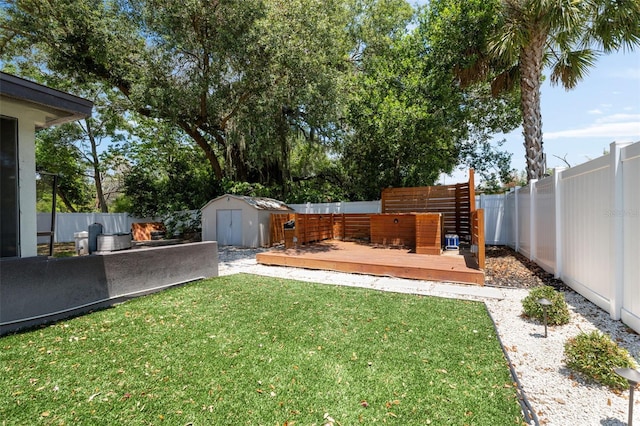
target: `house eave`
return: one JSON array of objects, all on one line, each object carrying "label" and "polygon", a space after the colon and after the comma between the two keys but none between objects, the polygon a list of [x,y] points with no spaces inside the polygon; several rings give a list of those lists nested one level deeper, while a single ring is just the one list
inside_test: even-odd
[{"label": "house eave", "polygon": [[83,98],[41,85],[6,73],[0,72],[0,96],[21,103],[32,105],[48,113],[44,122],[36,124],[36,128],[44,128],[59,124],[77,120],[90,116],[93,106],[93,102]]}]

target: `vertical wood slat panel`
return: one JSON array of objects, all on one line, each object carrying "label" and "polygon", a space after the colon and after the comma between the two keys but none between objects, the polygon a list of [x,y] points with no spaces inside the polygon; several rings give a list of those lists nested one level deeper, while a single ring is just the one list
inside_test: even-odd
[{"label": "vertical wood slat panel", "polygon": [[484,217],[484,209],[479,209],[472,212],[472,243],[477,249],[474,255],[477,261],[479,269],[484,270],[485,266],[485,240]]},{"label": "vertical wood slat panel", "polygon": [[280,214],[276,213],[272,213],[270,223],[270,245],[278,244],[283,243],[285,239],[284,228],[284,223],[295,218],[295,214],[289,213]]}]

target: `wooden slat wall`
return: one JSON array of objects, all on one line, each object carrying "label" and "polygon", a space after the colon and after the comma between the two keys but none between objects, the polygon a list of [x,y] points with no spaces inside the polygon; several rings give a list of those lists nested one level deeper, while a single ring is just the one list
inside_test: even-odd
[{"label": "wooden slat wall", "polygon": [[475,254],[479,269],[484,270],[485,266],[485,250],[484,215],[484,209],[478,209],[472,213],[472,244],[477,246],[477,251]]},{"label": "wooden slat wall", "polygon": [[334,214],[334,238],[344,240],[370,240],[370,220],[371,214],[362,214],[355,213],[351,214]]},{"label": "wooden slat wall", "polygon": [[445,233],[457,234],[463,239],[469,240],[471,235],[471,220],[470,215],[475,208],[474,174],[471,168],[469,182],[451,185],[405,188],[388,188],[382,191],[382,213],[396,213],[425,212],[442,214]]},{"label": "wooden slat wall", "polygon": [[271,245],[283,243],[285,239],[283,226],[285,222],[294,219],[295,215],[296,214],[290,213],[281,214],[277,213],[271,213],[270,232],[270,243]]},{"label": "wooden slat wall", "polygon": [[316,241],[321,241],[333,238],[333,214],[295,214],[295,234],[298,244],[305,244]]},{"label": "wooden slat wall", "polygon": [[381,215],[372,215],[370,219],[371,229],[371,243],[387,246],[395,246],[415,248],[416,236],[416,219],[414,214],[383,214]]},{"label": "wooden slat wall", "polygon": [[442,247],[442,235],[441,231],[442,227],[441,218],[441,214],[437,213],[419,213],[414,215],[416,220],[415,235],[416,241],[415,248],[416,254],[440,255]]}]

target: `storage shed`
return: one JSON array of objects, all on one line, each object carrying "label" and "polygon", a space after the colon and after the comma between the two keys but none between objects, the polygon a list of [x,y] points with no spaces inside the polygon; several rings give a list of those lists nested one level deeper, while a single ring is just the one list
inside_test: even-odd
[{"label": "storage shed", "polygon": [[236,246],[256,248],[270,246],[270,222],[272,213],[280,213],[293,212],[293,210],[285,204],[277,200],[261,197],[251,197],[227,194],[216,198],[210,201],[201,209],[202,215],[202,241],[217,241],[219,246]]}]

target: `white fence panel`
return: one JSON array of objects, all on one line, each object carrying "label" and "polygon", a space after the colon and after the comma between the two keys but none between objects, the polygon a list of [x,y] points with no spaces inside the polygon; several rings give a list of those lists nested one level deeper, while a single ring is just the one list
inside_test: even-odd
[{"label": "white fence panel", "polygon": [[[131,232],[131,224],[135,222],[143,222],[152,221],[152,219],[131,217],[128,213],[56,213],[55,235],[54,242],[74,242],[74,233],[88,230],[89,225],[95,223],[99,223],[103,225],[103,232],[107,234],[126,233]],[[51,213],[37,213],[37,228],[39,232],[44,231],[49,231],[51,223]],[[38,237],[38,244],[49,243],[49,237]]]},{"label": "white fence panel", "polygon": [[561,189],[561,238],[563,242],[561,279],[568,285],[605,310],[609,311],[613,284],[611,274],[611,259],[610,252],[611,224],[610,220],[611,202],[610,192],[611,186],[610,159],[608,155],[563,171],[558,179]]},{"label": "white fence panel", "polygon": [[506,206],[506,194],[493,194],[491,195],[484,195],[476,196],[476,207],[484,209],[485,227],[485,243],[491,245],[507,245],[508,242],[506,216],[505,212]]},{"label": "white fence panel", "polygon": [[507,245],[513,249],[517,251],[517,219],[516,221],[517,215],[516,209],[517,203],[517,188],[512,191],[506,194],[505,199],[505,218],[504,222]]},{"label": "white fence panel", "polygon": [[621,152],[624,208],[622,212],[614,212],[623,216],[624,239],[623,245],[624,261],[624,276],[623,300],[621,316],[622,320],[636,331],[640,330],[640,192],[639,188],[640,180],[640,143],[626,147]]},{"label": "white fence panel", "polygon": [[529,258],[532,257],[531,220],[531,190],[529,185],[516,190],[517,203],[516,207],[517,229],[517,244],[519,252]]},{"label": "white fence panel", "polygon": [[533,259],[539,265],[546,271],[550,273],[555,273],[556,263],[556,232],[555,215],[556,211],[555,192],[555,179],[552,175],[534,183],[533,189],[535,198],[534,209],[534,219],[535,247]]},{"label": "white fence panel", "polygon": [[344,202],[326,203],[317,203],[295,204],[288,204],[288,206],[295,210],[297,213],[314,214],[345,213],[381,213],[381,200],[375,201]]}]

